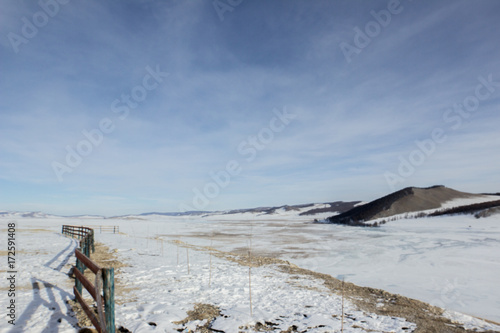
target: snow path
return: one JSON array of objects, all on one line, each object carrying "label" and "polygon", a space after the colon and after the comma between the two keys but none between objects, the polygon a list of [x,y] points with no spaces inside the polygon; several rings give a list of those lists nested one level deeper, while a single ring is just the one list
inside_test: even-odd
[{"label": "snow path", "polygon": [[[67,274],[70,268],[75,262],[73,254],[77,242],[54,231],[34,229],[24,229],[24,222],[18,222],[16,230],[16,280],[15,297],[6,297],[8,287],[6,277],[2,278],[2,294],[6,295],[1,297],[0,307],[5,310],[11,299],[15,299],[16,311],[15,325],[11,325],[3,317],[0,323],[0,332],[13,333],[17,332],[52,333],[74,332],[77,321],[72,312],[70,306],[66,302],[73,298],[71,283]],[[2,276],[11,276],[4,269]],[[7,222],[2,223],[2,229],[6,228]],[[6,257],[2,255],[1,259],[7,261]]]}]

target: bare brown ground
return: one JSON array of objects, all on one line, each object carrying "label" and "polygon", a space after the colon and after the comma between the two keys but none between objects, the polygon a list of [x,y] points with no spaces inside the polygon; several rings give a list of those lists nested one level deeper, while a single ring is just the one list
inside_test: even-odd
[{"label": "bare brown ground", "polygon": [[413,194],[402,198],[393,203],[390,208],[383,212],[379,213],[376,217],[384,217],[409,212],[431,209],[440,208],[442,203],[453,199],[464,198],[480,197],[480,195],[472,194],[458,191],[444,187],[436,187],[428,189],[417,188],[413,188]]},{"label": "bare brown ground", "polygon": [[214,332],[211,328],[212,323],[217,317],[221,316],[221,312],[219,308],[213,305],[209,304],[196,303],[193,310],[187,311],[188,316],[184,319],[180,321],[172,322],[176,325],[181,325],[183,326],[177,330],[180,332],[184,332],[186,328],[185,325],[190,322],[197,320],[201,321],[206,320],[205,324],[197,326],[194,332],[199,333],[205,333]]},{"label": "bare brown ground", "polygon": [[[358,286],[352,283],[345,282],[343,288],[345,297],[362,311],[387,316],[404,318],[408,321],[417,324],[417,329],[413,332],[418,333],[455,333],[474,332],[476,331],[466,329],[459,324],[451,321],[443,317],[443,309],[431,305],[423,302],[402,296],[397,294],[393,294],[380,289]],[[322,281],[325,286],[332,292],[340,295],[343,282],[329,275],[316,272],[301,268],[284,260],[274,258],[243,255],[229,252],[225,252],[209,247],[196,246],[179,241],[172,241],[180,246],[187,247],[200,251],[210,251],[213,255],[226,260],[232,261],[244,266],[253,267],[257,267],[265,265],[274,265],[278,270],[291,275],[299,275],[311,277]],[[262,331],[265,331],[266,324],[259,323],[262,327]],[[283,332],[295,332],[292,327]],[[497,331],[485,331],[485,333],[500,333]],[[383,303],[383,306],[376,305]]]},{"label": "bare brown ground", "polygon": [[[16,233],[23,232],[39,233],[46,232],[54,232],[54,231],[46,229],[33,229],[27,228],[23,229],[19,228],[16,228]],[[7,233],[8,229],[0,229],[0,232],[3,233]]]},{"label": "bare brown ground", "polygon": [[[187,323],[197,320],[201,321],[206,320],[206,322],[202,325],[198,325],[194,330],[189,330],[190,333],[201,333],[222,332],[212,329],[212,325],[217,317],[223,316],[219,308],[213,305],[209,304],[196,303],[193,310],[187,311],[188,316],[184,319],[173,323],[182,326],[176,331],[185,332]],[[275,331],[278,324],[267,321],[263,323],[259,322],[251,326],[240,326],[239,329],[241,329],[240,333],[248,332],[249,328],[256,332],[262,332]],[[295,325],[280,333],[287,333],[298,332]]]},{"label": "bare brown ground", "polygon": [[[26,254],[30,253],[35,255],[38,254],[46,254],[46,252],[34,251],[30,252],[23,250],[17,250],[15,251],[16,255],[19,254]],[[0,250],[0,256],[7,256],[9,252],[10,251],[6,251]]]}]

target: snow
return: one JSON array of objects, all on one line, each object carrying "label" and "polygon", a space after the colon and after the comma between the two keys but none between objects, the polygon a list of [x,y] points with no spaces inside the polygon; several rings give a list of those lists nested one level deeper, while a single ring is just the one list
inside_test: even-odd
[{"label": "snow", "polygon": [[[500,289],[497,284],[500,270],[500,215],[479,219],[466,215],[391,221],[379,228],[356,228],[334,225],[309,223],[318,216],[297,216],[301,212],[282,210],[273,215],[245,213],[201,216],[147,216],[106,219],[97,217],[67,218],[49,216],[25,217],[21,214],[2,214],[0,218],[3,231],[11,220],[17,222],[17,324],[14,329],[4,320],[0,321],[0,332],[74,332],[75,320],[66,301],[73,298],[71,281],[66,274],[75,260],[71,255],[76,245],[75,241],[60,234],[61,225],[120,225],[120,234],[96,233],[97,240],[116,250],[121,260],[130,266],[120,269],[119,280],[132,288],[125,294],[117,295],[116,322],[134,332],[164,331],[171,332],[183,326],[172,323],[184,319],[197,302],[217,305],[222,312],[212,327],[227,332],[238,332],[257,323],[272,322],[281,330],[294,325],[309,332],[329,332],[340,329],[341,298],[325,288],[321,282],[310,277],[288,275],[273,265],[251,268],[252,296],[252,315],[249,300],[249,268],[213,255],[208,251],[180,246],[173,241],[180,241],[196,246],[212,246],[218,250],[247,253],[250,245],[254,254],[281,258],[301,267],[345,279],[356,284],[378,288],[428,302],[447,309],[444,316],[471,329],[484,330],[500,330],[499,326],[489,324],[472,316],[500,321]],[[385,317],[359,311],[347,301],[344,332],[409,332],[416,326],[401,318]],[[186,332],[203,322],[187,323]],[[5,309],[8,299],[2,296],[0,306]],[[187,262],[189,252],[189,274]]]},{"label": "snow", "polygon": [[[276,323],[278,328],[285,330],[294,324],[301,330],[310,328],[310,332],[323,332],[340,328],[341,301],[340,296],[332,294],[318,281],[297,276],[292,279],[272,267],[254,267],[251,271],[253,313],[250,315],[249,288],[249,268],[212,256],[212,278],[210,283],[209,252],[189,251],[190,274],[187,270],[187,252],[181,247],[181,260],[177,266],[176,255],[163,255],[154,252],[139,258],[136,249],[120,252],[134,266],[124,269],[125,282],[132,284],[138,289],[132,296],[149,295],[136,302],[131,302],[117,309],[117,316],[123,326],[135,332],[146,332],[160,329],[169,332],[180,327],[171,321],[180,321],[186,317],[186,311],[192,309],[194,303],[203,303],[214,304],[222,309],[222,317],[217,318],[212,327],[227,332],[238,332],[240,326],[250,326],[258,322],[270,321]],[[403,319],[372,315],[368,317],[347,302],[346,311],[352,314],[352,319],[346,321],[346,326],[355,324],[382,331],[404,332],[403,327],[415,327]],[[168,243],[164,248],[165,253],[177,254],[176,244]],[[363,332],[360,330],[352,329],[345,332]],[[148,322],[153,322],[157,324],[153,329]],[[323,328],[311,329],[321,324]]]},{"label": "snow", "polygon": [[396,214],[389,217],[384,217],[366,221],[366,224],[371,224],[375,222],[388,221],[392,221],[400,219],[404,219],[416,217],[423,213],[428,215],[434,213],[444,210],[468,205],[500,200],[500,196],[492,195],[477,195],[470,198],[458,198],[447,201],[441,204],[439,208],[430,209],[426,210],[404,213],[400,214]]},{"label": "snow", "polygon": [[495,195],[482,195],[480,196],[475,196],[470,198],[466,198],[454,199],[446,202],[441,205],[441,208],[444,209],[452,208],[462,206],[476,204],[485,202],[496,201],[500,200],[500,197]]},{"label": "snow", "polygon": [[467,315],[452,311],[445,311],[443,315],[446,318],[450,319],[453,323],[457,323],[463,326],[465,329],[472,330],[477,329],[475,328],[480,327],[485,330],[498,330],[499,326],[497,325],[486,323],[483,320]]},{"label": "snow", "polygon": [[[2,256],[2,295],[0,305],[1,309],[6,309],[11,298],[15,300],[17,318],[14,326],[8,323],[4,313],[0,326],[0,332],[74,332],[77,321],[72,314],[70,307],[66,302],[73,298],[72,285],[68,277],[67,273],[75,261],[73,255],[74,250],[77,244],[75,240],[63,237],[60,233],[54,230],[38,230],[43,222],[37,219],[36,224],[29,227],[24,225],[24,220],[18,220],[16,235],[16,266],[17,274],[14,274],[16,279],[15,297],[9,297],[7,291],[9,287],[6,283],[6,278],[13,275],[5,271],[7,256]],[[7,222],[2,221],[2,229],[6,230]],[[2,247],[6,244],[2,240]]]},{"label": "snow", "polygon": [[[246,224],[239,227],[234,224],[217,224],[216,232],[228,232],[236,236],[243,234],[248,235],[252,232],[259,237],[253,242],[255,252],[275,256],[288,260],[301,267],[338,277],[344,277],[349,281],[359,285],[375,287],[424,301],[434,305],[494,320],[500,322],[500,288],[498,288],[498,276],[500,276],[500,216],[496,215],[485,219],[477,219],[470,215],[390,221],[380,228],[356,228],[325,224],[311,224],[296,222],[262,224],[258,221],[253,221],[252,231]],[[220,240],[216,247],[229,251],[236,250],[242,244],[235,244],[233,240]]]}]

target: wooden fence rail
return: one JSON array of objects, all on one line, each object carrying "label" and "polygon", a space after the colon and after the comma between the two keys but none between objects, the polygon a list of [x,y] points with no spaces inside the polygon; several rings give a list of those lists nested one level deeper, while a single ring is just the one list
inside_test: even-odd
[{"label": "wooden fence rail", "polygon": [[85,226],[88,228],[92,228],[97,234],[97,232],[102,233],[119,233],[119,226],[103,225],[96,225],[92,226]]},{"label": "wooden fence rail", "polygon": [[[77,259],[76,266],[73,270],[75,277],[75,285],[73,288],[76,300],[79,302],[86,314],[99,333],[115,333],[114,289],[114,268],[102,268],[90,259],[90,251],[95,252],[94,241],[94,229],[87,227],[62,225],[62,233],[71,237],[79,239],[80,247],[74,251]],[[82,296],[83,286],[96,302],[97,315],[92,311],[90,307],[84,300]],[[95,275],[95,281],[93,285],[83,274],[86,268],[90,269]]]}]

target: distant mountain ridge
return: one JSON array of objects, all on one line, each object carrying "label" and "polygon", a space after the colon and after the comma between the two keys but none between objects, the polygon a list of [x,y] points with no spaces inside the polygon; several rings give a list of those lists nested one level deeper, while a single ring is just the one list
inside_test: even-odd
[{"label": "distant mountain ridge", "polygon": [[401,214],[441,208],[442,204],[453,199],[481,197],[484,195],[461,192],[441,185],[437,185],[428,188],[408,187],[385,196],[370,202],[361,206],[357,206],[350,210],[338,215],[327,218],[328,222],[340,224],[361,224],[366,221]]},{"label": "distant mountain ridge", "polygon": [[315,203],[296,205],[287,205],[272,207],[262,207],[247,209],[230,210],[224,214],[252,213],[256,213],[262,215],[266,215],[277,214],[280,210],[285,211],[297,211],[299,216],[314,215],[321,213],[333,212],[341,213],[352,209],[355,205],[360,203],[362,201],[343,202],[345,201],[336,201],[336,202],[316,204]]},{"label": "distant mountain ridge", "polygon": [[149,216],[169,216],[173,217],[194,216],[203,217],[217,215],[254,214],[260,216],[267,215],[280,214],[284,212],[296,212],[296,216],[309,216],[313,217],[318,214],[331,213],[341,213],[351,209],[362,201],[353,201],[349,202],[337,201],[329,203],[314,203],[295,205],[286,205],[271,207],[262,207],[221,211],[198,211],[176,212],[149,212],[137,214],[131,214],[108,217],[97,215],[85,215],[63,216],[41,213],[43,212],[8,212],[0,211],[0,217],[7,218],[25,217],[38,218],[61,217],[88,218],[108,218],[112,219],[121,218],[137,218]]},{"label": "distant mountain ridge", "polygon": [[479,201],[469,203],[479,203],[483,201],[489,201],[487,197],[498,196],[500,193],[488,194],[474,194],[462,192],[440,185],[436,185],[428,188],[408,187],[367,203],[359,201],[339,201],[324,203],[314,203],[295,205],[286,205],[270,207],[263,207],[217,211],[158,212],[150,212],[108,217],[97,215],[85,215],[61,216],[39,212],[22,212],[0,211],[0,218],[72,218],[91,219],[95,218],[126,219],[140,219],[147,216],[196,217],[228,217],[239,214],[251,214],[262,217],[268,216],[297,217],[304,217],[308,216],[315,219],[338,224],[361,225],[366,221],[402,214],[442,208],[442,204],[451,200],[465,198],[479,199]]},{"label": "distant mountain ridge", "polygon": [[177,212],[168,212],[164,213],[154,212],[143,213],[136,216],[149,216],[153,215],[168,216],[200,216],[223,215],[245,214],[249,213],[258,215],[260,216],[278,214],[281,212],[289,212],[296,211],[298,216],[312,216],[318,214],[331,212],[332,213],[341,213],[351,209],[362,201],[353,201],[349,202],[339,201],[328,203],[314,203],[294,205],[287,205],[277,206],[236,209],[224,211],[199,211]]}]

